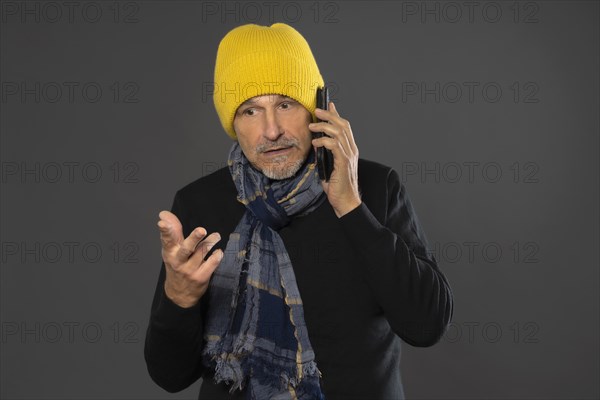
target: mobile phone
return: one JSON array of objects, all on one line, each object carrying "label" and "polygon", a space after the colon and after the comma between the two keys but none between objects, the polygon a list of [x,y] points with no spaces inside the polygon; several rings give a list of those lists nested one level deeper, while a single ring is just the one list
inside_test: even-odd
[{"label": "mobile phone", "polygon": [[[329,181],[333,168],[333,156],[332,151],[323,146],[322,146],[316,148],[316,158],[318,174],[321,180]],[[316,92],[317,98],[317,107],[326,110],[328,110],[329,99],[328,86],[318,87]],[[312,132],[313,138],[319,138],[327,135],[323,132]],[[324,122],[321,120],[317,117],[317,122]]]}]

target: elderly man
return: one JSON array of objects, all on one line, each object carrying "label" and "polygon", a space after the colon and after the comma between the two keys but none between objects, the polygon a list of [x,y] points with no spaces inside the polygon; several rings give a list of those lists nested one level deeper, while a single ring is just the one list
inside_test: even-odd
[{"label": "elderly man", "polygon": [[[316,108],[316,89],[324,83],[308,43],[293,27],[277,22],[270,26],[242,25],[229,32],[220,43],[216,58],[214,104],[223,128],[234,141],[228,155],[228,166],[188,184],[176,193],[171,210],[158,213],[163,260],[152,305],[145,345],[145,358],[151,378],[168,392],[181,391],[202,377],[199,399],[404,399],[400,370],[401,341],[418,347],[432,346],[440,340],[453,314],[452,290],[433,256],[428,253],[426,237],[395,169],[360,158],[349,121],[341,116],[335,104],[329,102],[329,111]],[[332,151],[335,166],[328,181],[318,179],[315,150],[322,146]],[[326,137],[313,139],[313,132],[326,132]]]}]

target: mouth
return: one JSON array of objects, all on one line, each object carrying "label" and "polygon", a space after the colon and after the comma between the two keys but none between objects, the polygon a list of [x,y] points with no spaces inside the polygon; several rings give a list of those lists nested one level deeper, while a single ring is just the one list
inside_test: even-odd
[{"label": "mouth", "polygon": [[273,156],[287,153],[289,151],[293,148],[291,147],[283,147],[285,148],[281,148],[273,149],[265,152],[263,153],[269,156]]}]

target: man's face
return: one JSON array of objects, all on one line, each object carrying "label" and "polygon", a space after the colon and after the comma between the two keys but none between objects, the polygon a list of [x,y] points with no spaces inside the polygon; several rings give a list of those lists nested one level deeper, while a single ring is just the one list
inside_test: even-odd
[{"label": "man's face", "polygon": [[[233,124],[240,146],[251,164],[269,178],[278,180],[292,177],[300,168],[312,150],[312,133],[307,126],[312,121],[310,112],[300,103],[288,97],[276,94],[270,94],[254,97],[241,104],[235,115]],[[286,149],[281,151],[271,151],[282,148]]]}]

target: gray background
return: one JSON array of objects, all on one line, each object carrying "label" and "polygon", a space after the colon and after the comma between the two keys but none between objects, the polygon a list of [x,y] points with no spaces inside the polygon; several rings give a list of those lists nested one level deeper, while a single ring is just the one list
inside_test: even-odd
[{"label": "gray background", "polygon": [[[599,4],[594,1],[478,2],[471,17],[463,2],[448,4],[441,2],[273,2],[273,19],[264,3],[177,1],[147,1],[120,3],[106,2],[74,2],[72,20],[64,3],[2,2],[1,36],[1,134],[2,182],[1,205],[1,317],[2,323],[1,394],[3,398],[152,399],[196,399],[200,381],[179,394],[167,394],[149,379],[143,357],[143,340],[160,265],[160,244],[156,224],[159,210],[169,209],[176,189],[224,165],[231,142],[219,124],[206,84],[210,83],[219,39],[237,24],[286,22],[298,29],[309,42],[325,80],[334,86],[333,98],[341,115],[350,121],[361,156],[395,167],[402,177],[435,254],[454,291],[455,315],[447,334],[432,348],[403,347],[402,372],[408,399],[489,398],[599,398],[598,139]],[[426,9],[439,9],[439,23],[435,14],[419,14]],[[421,97],[413,88],[435,90]],[[226,5],[232,12],[219,15]]]}]

